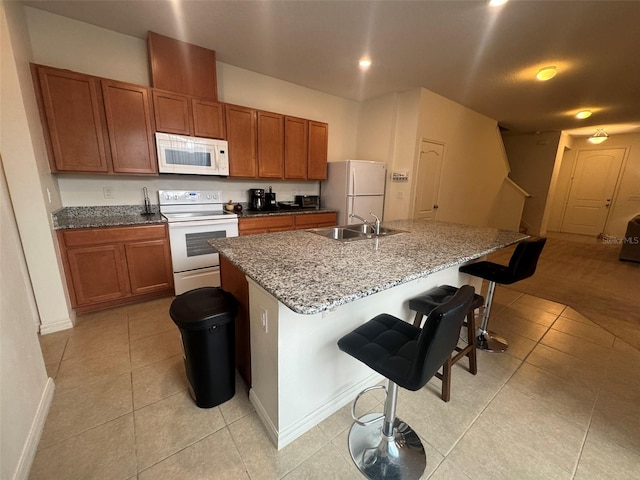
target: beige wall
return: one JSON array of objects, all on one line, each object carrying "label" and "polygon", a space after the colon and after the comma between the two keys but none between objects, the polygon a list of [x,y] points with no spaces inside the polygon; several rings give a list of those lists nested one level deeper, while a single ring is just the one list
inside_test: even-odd
[{"label": "beige wall", "polygon": [[[425,89],[415,89],[403,93],[386,95],[360,104],[357,153],[359,159],[368,159],[387,162],[388,170],[385,209],[385,220],[409,218],[413,216],[413,198],[415,194],[417,163],[421,139],[444,143],[445,151],[439,198],[438,220],[480,225],[511,226],[517,228],[517,224],[509,219],[513,213],[499,208],[498,203],[502,196],[503,183],[507,173],[502,143],[497,131],[497,122]],[[393,182],[390,178],[392,171],[400,171],[409,173],[409,182]]]},{"label": "beige wall", "polygon": [[621,237],[625,234],[628,221],[636,215],[640,214],[640,133],[612,134],[608,141],[598,146],[590,145],[584,137],[580,138],[575,138],[571,149],[565,151],[559,173],[557,187],[553,198],[548,229],[554,231],[560,231],[564,206],[568,197],[572,171],[579,151],[584,150],[601,150],[615,148],[626,148],[626,155],[623,165],[621,175],[606,225],[604,233],[610,236]]},{"label": "beige wall", "polygon": [[[543,225],[547,206],[547,202],[554,173],[555,171],[557,176],[556,158],[560,145],[561,132],[547,132],[538,134],[521,134],[503,135],[504,145],[511,168],[510,177],[531,195],[525,202],[522,219],[530,233],[542,235],[546,232],[546,225]],[[560,148],[560,153],[564,149]]]},{"label": "beige wall", "polygon": [[499,223],[495,216],[504,179],[507,174],[507,167],[504,160],[502,143],[497,131],[496,121],[460,105],[428,90],[422,89],[420,101],[420,118],[418,128],[418,137],[446,144],[439,198],[438,220],[477,225],[495,225]]},{"label": "beige wall", "polygon": [[[25,7],[32,45],[34,62],[143,85],[150,85],[146,41],[35,9]],[[358,104],[354,102],[226,64],[217,62],[218,89],[220,101],[326,122],[329,126],[328,158],[331,162],[355,156]],[[209,179],[205,181],[192,176],[124,177],[57,175],[57,179],[63,206],[125,204],[139,204],[142,200],[142,187],[146,186],[151,193],[160,189],[183,188],[197,189],[202,188],[222,190],[224,198],[236,201],[248,201],[247,189],[273,186],[279,200],[291,200],[295,194],[318,194],[318,182],[245,181]],[[102,192],[104,187],[112,187],[115,197],[107,201]]]},{"label": "beige wall", "polygon": [[43,331],[54,331],[72,326],[71,319],[72,313],[66,300],[65,285],[49,213],[61,205],[55,182],[49,171],[40,122],[29,67],[31,52],[27,29],[22,7],[15,2],[4,2],[3,27],[1,31],[2,65],[0,72],[0,93],[2,104],[0,115],[0,146],[8,185],[23,246]]},{"label": "beige wall", "polygon": [[[0,391],[0,478],[27,478],[51,399],[52,385],[48,381],[37,333],[39,320],[21,241],[5,176],[5,157],[13,163],[12,170],[19,170],[15,164],[20,158],[14,144],[8,141],[7,136],[17,132],[13,121],[25,119],[23,114],[17,119],[13,117],[15,107],[10,100],[16,93],[17,81],[7,17],[15,15],[16,11],[6,12],[4,3],[0,3],[0,44],[1,48],[0,107],[0,377],[2,384]],[[22,192],[21,178],[17,178],[13,189]],[[27,219],[25,228],[33,232]],[[31,173],[37,176],[31,164]],[[33,193],[38,194],[37,187]]]},{"label": "beige wall", "polygon": [[[37,311],[29,282],[29,278],[8,192],[2,161],[0,156],[0,375],[2,386],[0,390],[0,479],[26,478],[41,431],[34,424],[34,418],[40,418],[38,411],[47,409],[48,405],[41,405],[47,384],[47,376],[37,336]],[[25,476],[15,477],[18,472]]]},{"label": "beige wall", "polygon": [[391,177],[392,172],[401,170],[409,172],[411,179],[417,142],[416,138],[419,108],[420,89],[416,89],[408,92],[390,94],[361,103],[358,120],[358,133],[357,154],[355,158],[367,160],[382,161],[387,164],[387,176],[384,215],[384,220],[403,219],[411,217],[411,182],[392,182]]}]

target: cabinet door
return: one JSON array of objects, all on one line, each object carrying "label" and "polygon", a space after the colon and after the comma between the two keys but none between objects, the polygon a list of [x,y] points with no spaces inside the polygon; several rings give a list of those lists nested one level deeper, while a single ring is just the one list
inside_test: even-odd
[{"label": "cabinet door", "polygon": [[100,246],[80,247],[67,250],[67,255],[72,286],[75,293],[75,306],[79,306],[119,299],[129,295],[129,285],[127,280],[125,260],[120,245],[98,245]]},{"label": "cabinet door", "polygon": [[166,90],[184,93],[189,95],[214,101],[218,101],[217,90],[216,59],[215,51],[168,37],[152,32],[148,32],[148,48],[151,68],[152,86]]},{"label": "cabinet door", "polygon": [[256,119],[255,110],[249,108],[227,104],[225,106],[225,115],[229,156],[229,168],[231,177],[256,177],[257,173],[256,152]]},{"label": "cabinet door", "polygon": [[248,285],[245,273],[241,271],[224,257],[220,255],[220,265],[221,287],[233,295],[238,302],[238,312],[235,321],[236,368],[244,380],[247,386],[251,386],[251,355],[249,301]]},{"label": "cabinet door", "polygon": [[52,167],[61,172],[100,172],[104,173],[108,171],[108,158],[105,146],[105,129],[102,117],[102,105],[99,96],[99,86],[97,78],[69,71],[39,66],[37,70],[42,103],[46,119],[47,135],[53,157]]},{"label": "cabinet door", "polygon": [[200,99],[192,98],[191,102],[193,118],[194,135],[198,137],[203,137],[219,139],[225,139],[224,116],[223,105],[219,103]]},{"label": "cabinet door", "polygon": [[259,111],[257,113],[257,148],[258,176],[261,178],[283,178],[284,170],[284,118],[281,114]]},{"label": "cabinet door", "polygon": [[285,179],[307,179],[308,138],[308,120],[286,116],[285,121],[284,133],[285,137],[284,146],[285,150],[284,171],[284,175]]},{"label": "cabinet door", "polygon": [[189,106],[189,97],[185,95],[153,89],[152,94],[156,126],[156,130],[160,132],[187,135],[191,135],[192,128],[191,125],[191,114]]},{"label": "cabinet door", "polygon": [[276,215],[274,216],[268,216],[249,218],[240,218],[238,223],[239,235],[241,236],[253,234],[292,230],[294,227],[294,215]]},{"label": "cabinet door", "polygon": [[140,86],[109,80],[102,80],[102,86],[113,168],[115,173],[150,174],[157,174],[158,168],[155,152],[148,88]]},{"label": "cabinet door", "polygon": [[320,122],[309,121],[309,138],[308,171],[307,178],[310,180],[326,180],[327,176],[327,163],[328,141],[328,124]]},{"label": "cabinet door", "polygon": [[300,215],[295,215],[295,223],[296,229],[304,229],[321,227],[328,226],[332,226],[337,225],[337,214],[332,212],[327,213],[308,214]]},{"label": "cabinet door", "polygon": [[173,287],[173,274],[172,270],[170,252],[168,239],[138,242],[124,244],[132,295],[142,294],[165,290]]}]

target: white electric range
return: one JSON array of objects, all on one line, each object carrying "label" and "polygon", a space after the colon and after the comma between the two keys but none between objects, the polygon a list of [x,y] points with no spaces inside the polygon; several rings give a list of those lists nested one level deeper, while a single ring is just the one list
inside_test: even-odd
[{"label": "white electric range", "polygon": [[159,190],[160,213],[167,219],[170,241],[176,295],[204,286],[220,286],[219,255],[206,241],[212,238],[238,237],[238,219],[235,213],[225,211],[220,191],[209,191]]}]

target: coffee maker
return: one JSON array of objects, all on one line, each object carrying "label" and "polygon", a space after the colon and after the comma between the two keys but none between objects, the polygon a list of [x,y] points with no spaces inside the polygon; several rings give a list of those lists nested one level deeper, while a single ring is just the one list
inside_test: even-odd
[{"label": "coffee maker", "polygon": [[253,210],[263,210],[265,203],[265,193],[264,189],[249,189],[249,193],[250,197],[249,201],[250,209]]}]

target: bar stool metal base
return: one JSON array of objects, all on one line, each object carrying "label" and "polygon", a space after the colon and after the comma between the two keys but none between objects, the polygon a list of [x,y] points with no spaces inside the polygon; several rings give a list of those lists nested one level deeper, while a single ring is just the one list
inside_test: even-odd
[{"label": "bar stool metal base", "polygon": [[489,331],[483,331],[479,330],[477,337],[477,348],[488,352],[495,353],[501,353],[505,352],[508,348],[508,343],[506,339],[499,335],[493,332]]},{"label": "bar stool metal base", "polygon": [[[383,479],[419,479],[423,474],[426,467],[426,455],[422,444],[418,436],[411,427],[396,417],[393,424],[393,437],[388,437],[382,434],[382,427],[385,417],[380,417],[378,421],[364,426],[354,422],[349,435],[349,451],[354,462],[360,471],[368,478],[372,480]],[[363,416],[360,420],[365,422],[379,415],[374,413]]]}]

